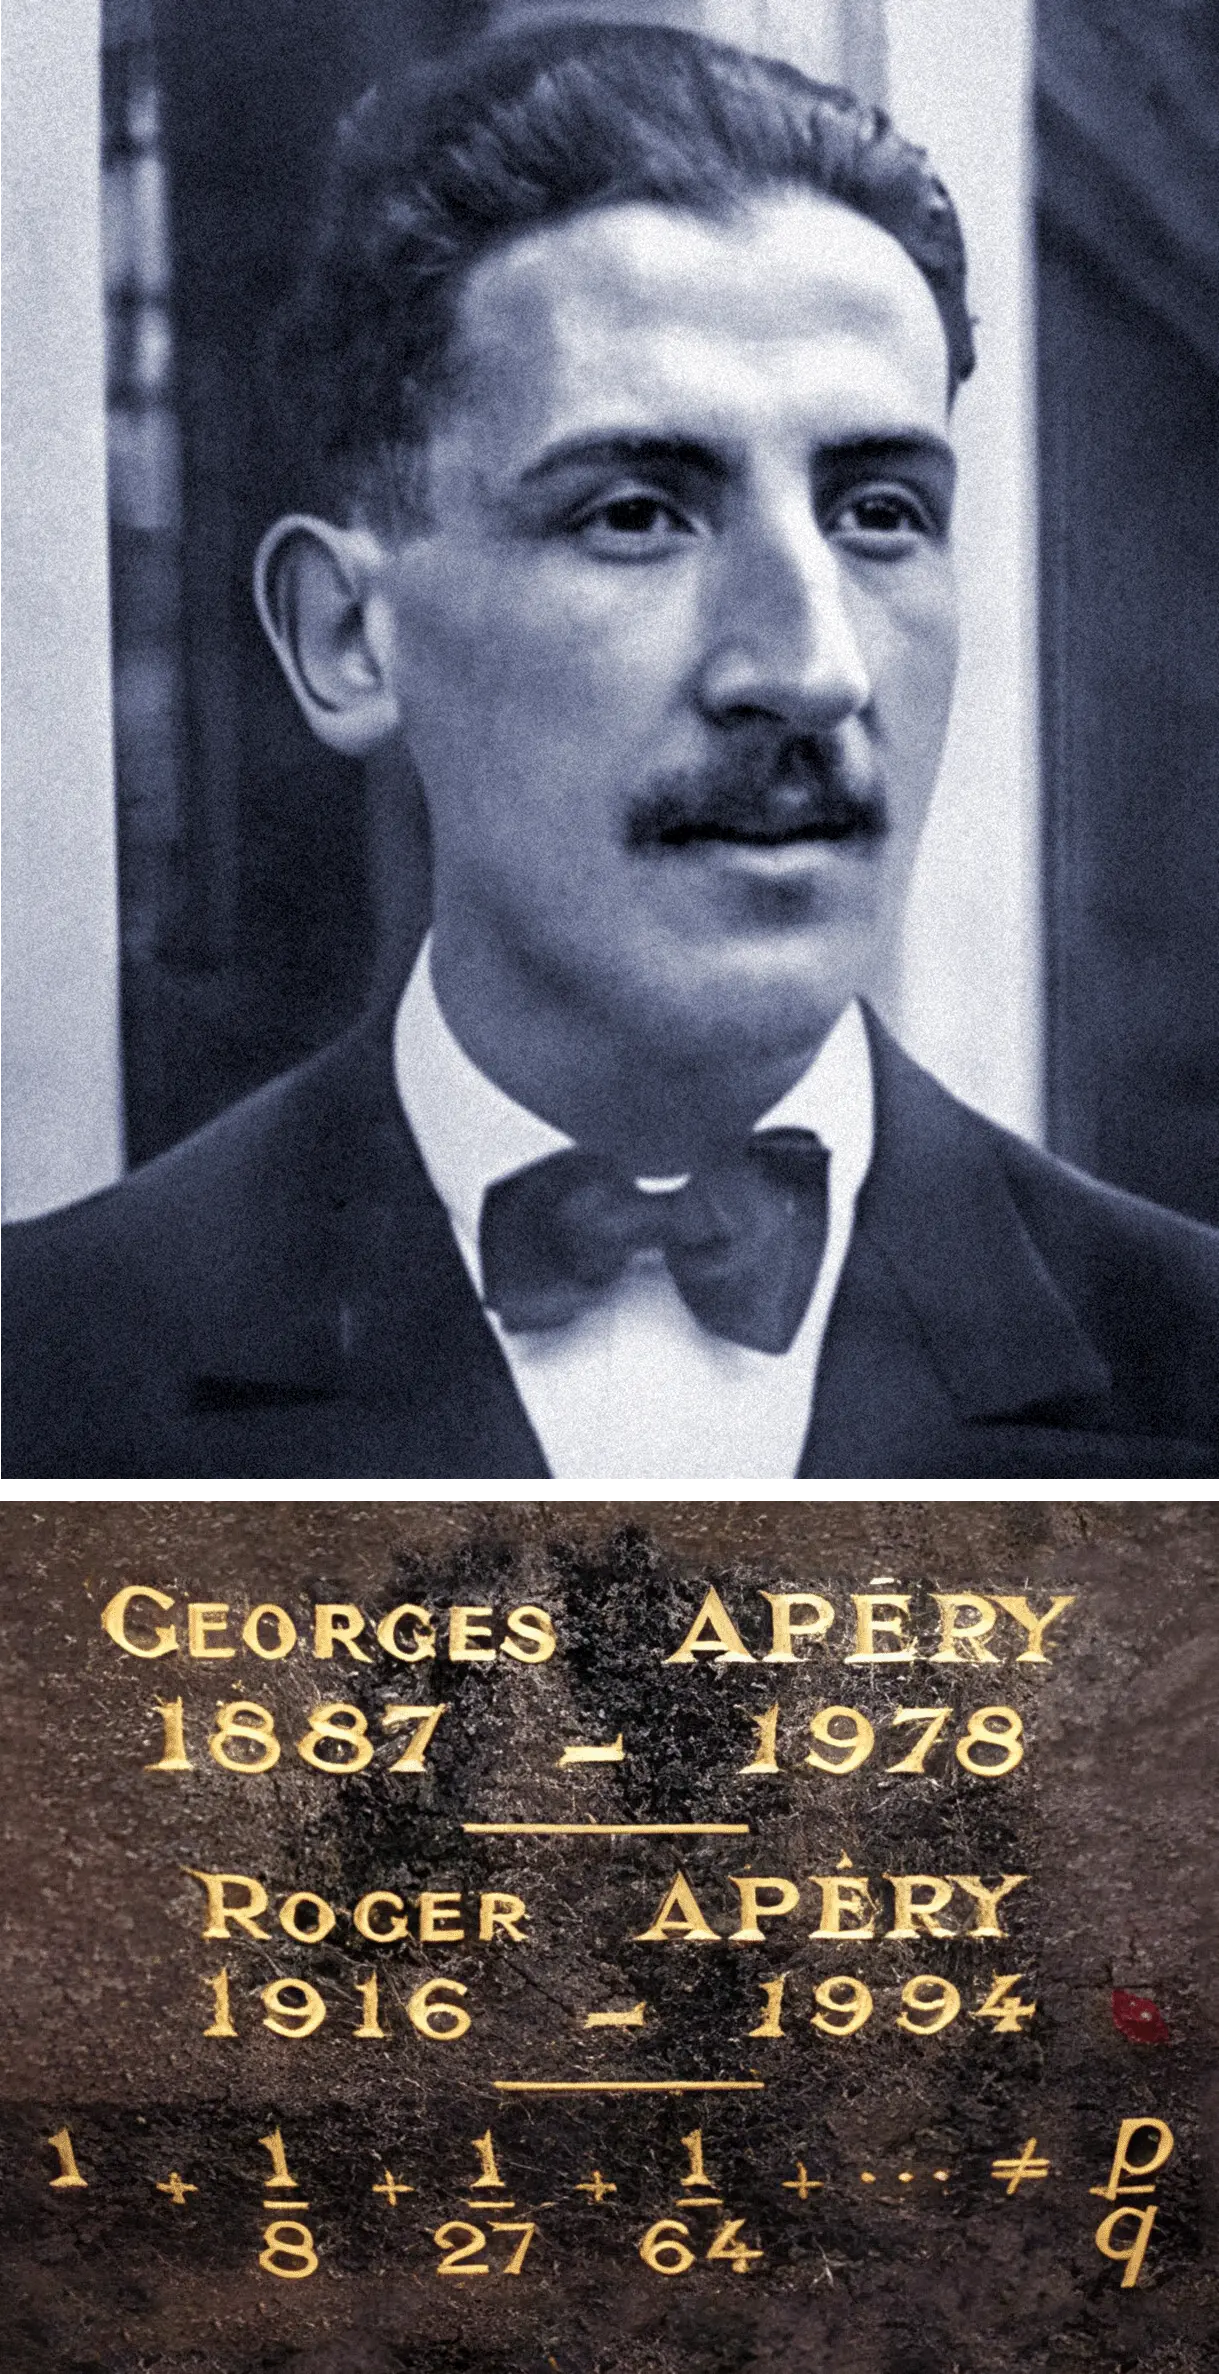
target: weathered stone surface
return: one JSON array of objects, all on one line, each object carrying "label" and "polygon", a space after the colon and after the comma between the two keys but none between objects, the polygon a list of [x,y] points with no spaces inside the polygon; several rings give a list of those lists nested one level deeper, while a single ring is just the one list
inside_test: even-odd
[{"label": "weathered stone surface", "polygon": [[[3,2363],[75,2374],[651,2374],[676,2368],[958,2374],[1205,2374],[1207,2252],[1215,2243],[1215,1865],[1219,1527],[1207,1504],[848,1503],[549,1504],[238,1503],[9,1505],[0,1521],[8,1706],[6,2038],[10,2253],[20,2284]],[[310,1608],[351,1601],[373,1621],[400,1603],[494,1607],[493,1644],[511,1607],[533,1602],[553,1615],[559,1648],[548,1662],[395,1661],[309,1654]],[[911,1629],[933,1646],[936,1592],[1075,1597],[1037,1666],[1010,1661],[1027,1640],[1006,1616],[990,1639],[999,1664],[847,1665],[855,1593],[909,1592]],[[976,1910],[958,1890],[936,1936],[815,1939],[824,1877],[848,1858],[893,1923],[886,1875],[1029,1874],[1001,1908],[1002,1940],[962,1936]],[[130,1618],[138,1639],[204,1601],[236,1612],[200,1646],[239,1644],[243,1616],[260,1602],[285,1607],[302,1638],[283,1658],[130,1657],[102,1632],[101,1607],[129,1583],[173,1597]],[[1154,2175],[1156,2218],[1136,2287],[1094,2244],[1120,2120],[1166,2121],[1175,2149]],[[261,2269],[277,2128],[319,2264],[303,2281]],[[320,1701],[354,1704],[369,1718],[373,1760],[344,1779],[310,1767],[295,1746]],[[223,1771],[206,1749],[220,1701],[270,1707],[282,1754],[261,1776]],[[264,1936],[203,1940],[204,1891],[190,1869],[253,1875],[269,1892]],[[954,1752],[969,1710],[1002,1703],[1022,1715],[1028,1753],[998,1780],[966,1771]],[[749,1823],[747,1836],[469,1836],[463,1822]],[[796,1664],[770,1664],[767,1592],[820,1592],[839,1614]],[[808,1716],[833,1705],[866,1713],[876,1746],[850,1774],[808,1768]],[[439,2278],[435,2232],[456,2219],[488,2234],[472,2258],[499,2270],[519,2240],[494,2224],[537,2224],[520,2277]],[[714,1585],[754,1661],[667,1664]],[[508,2096],[496,2081],[746,2080],[762,2091]],[[951,1981],[963,2008],[936,2036],[899,2031],[900,1991],[917,1972]],[[842,2040],[812,2027],[816,1986],[844,1972],[869,1986],[873,2014]],[[461,1984],[469,2032],[436,2042],[410,2024],[407,2001],[436,1976]],[[326,2003],[325,2024],[301,2039],[268,2031],[264,1988],[305,1979]],[[422,1774],[388,1772],[411,1730],[379,1731],[385,1706],[445,1703]],[[764,1941],[732,1943],[748,1875],[795,1882],[799,1908],[761,1923]],[[714,1940],[641,1943],[680,1868]],[[891,1773],[919,1727],[889,1727],[898,1707],[954,1707],[923,1775]],[[411,1936],[373,1945],[348,1916],[375,1888],[407,1903]],[[639,2257],[646,2231],[668,2218],[685,2225],[695,2265],[668,2280]],[[285,1935],[276,1908],[301,1889],[335,1908],[335,1927],[316,1945]],[[1114,2025],[1113,1988],[1155,2000],[1172,2041],[1142,2045]],[[477,1898],[499,1892],[527,1903],[526,1939],[477,1940]],[[998,1973],[1039,2010],[1010,2035],[973,2016]],[[420,1941],[418,1896],[460,1894],[464,1939]],[[165,1745],[156,1703],[181,1699],[189,1771],[146,1771]],[[1051,2171],[1009,2195],[990,2169],[1034,2137]],[[610,1744],[622,1733],[624,1761],[557,1768],[564,1745]],[[748,2270],[704,2256],[717,2231],[738,2218]],[[743,1774],[776,1702],[778,1773]],[[472,2189],[489,2131],[508,2209]],[[696,2128],[714,2204],[685,2209]],[[223,1966],[236,2037],[205,2037]],[[355,1987],[376,1973],[382,2039],[351,2033],[369,2014]],[[86,2187],[52,2190],[66,2126]],[[641,2004],[642,2027],[586,2029],[586,2014]],[[780,2036],[759,2037],[770,1983],[786,1973]],[[388,2171],[414,2189],[392,2204],[373,2190]],[[162,2189],[173,2170],[194,2189],[179,2205]]]}]

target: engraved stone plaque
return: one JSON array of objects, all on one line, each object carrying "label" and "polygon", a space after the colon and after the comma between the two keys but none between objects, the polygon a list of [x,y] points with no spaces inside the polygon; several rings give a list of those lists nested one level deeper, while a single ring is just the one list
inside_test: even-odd
[{"label": "engraved stone plaque", "polygon": [[1208,1504],[541,1503],[10,1504],[0,1520],[6,1635],[6,2366],[82,2374],[649,2374],[675,2368],[958,2374],[1205,2374],[1214,2234],[1216,1515]]}]

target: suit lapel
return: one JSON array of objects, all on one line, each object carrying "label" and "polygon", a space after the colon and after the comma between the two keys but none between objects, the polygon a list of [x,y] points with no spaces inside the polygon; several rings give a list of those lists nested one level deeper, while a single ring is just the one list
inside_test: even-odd
[{"label": "suit lapel", "polygon": [[994,1472],[985,1438],[995,1421],[1019,1422],[1021,1414],[1083,1404],[1093,1425],[1111,1375],[1042,1259],[1013,1201],[1000,1158],[1001,1136],[911,1063],[869,1015],[877,1105],[876,1154],[857,1211],[855,1231],[824,1347],[801,1475],[928,1476]]},{"label": "suit lapel", "polygon": [[194,1399],[208,1410],[276,1410],[279,1435],[289,1410],[317,1473],[425,1477],[548,1476],[549,1470],[407,1127],[394,1088],[389,1039],[392,1016],[379,1011],[288,1083],[284,1103],[259,1150],[264,1192],[233,1217],[240,1239],[223,1296],[215,1297],[193,1335],[190,1358]]}]

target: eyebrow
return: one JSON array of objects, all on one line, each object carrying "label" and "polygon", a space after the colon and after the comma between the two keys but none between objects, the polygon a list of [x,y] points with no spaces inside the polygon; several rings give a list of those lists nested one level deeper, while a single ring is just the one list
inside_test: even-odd
[{"label": "eyebrow", "polygon": [[561,441],[522,472],[519,482],[522,486],[536,485],[566,469],[585,466],[651,469],[664,468],[693,471],[725,482],[732,474],[731,465],[713,448],[698,440],[674,436],[614,432],[606,435],[576,436]]},{"label": "eyebrow", "polygon": [[[677,436],[614,432],[606,435],[574,436],[556,443],[523,471],[517,484],[524,488],[541,485],[566,470],[584,467],[683,470],[724,484],[737,474],[732,461],[720,450],[700,440]],[[937,434],[919,429],[894,431],[830,440],[816,451],[821,467],[852,470],[911,462],[929,464],[950,476],[956,476],[956,459],[951,443]]]},{"label": "eyebrow", "polygon": [[929,464],[954,478],[958,459],[948,439],[927,430],[885,432],[873,435],[833,440],[821,449],[820,458],[828,461],[833,468],[853,470],[909,462]]}]

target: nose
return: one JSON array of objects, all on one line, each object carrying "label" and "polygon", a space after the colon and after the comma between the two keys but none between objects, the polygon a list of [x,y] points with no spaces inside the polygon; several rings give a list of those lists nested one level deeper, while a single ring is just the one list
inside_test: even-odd
[{"label": "nose", "polygon": [[872,689],[838,553],[822,532],[805,497],[770,518],[753,520],[725,540],[699,685],[700,705],[719,725],[766,717],[795,732],[830,730],[867,709]]}]

